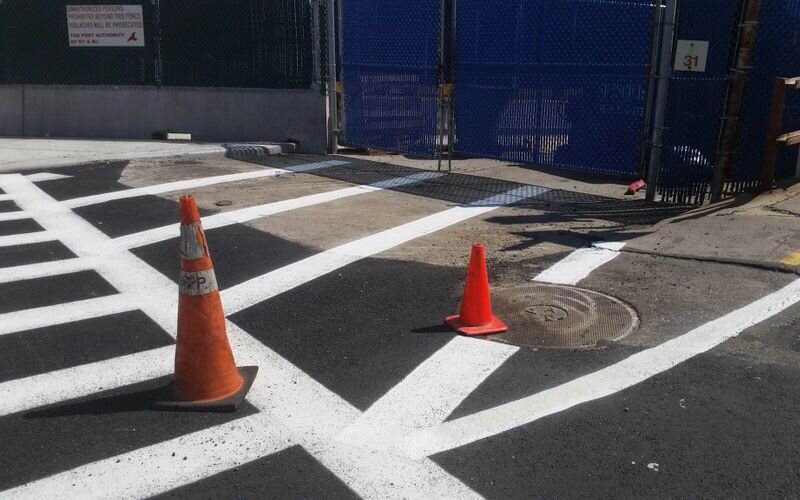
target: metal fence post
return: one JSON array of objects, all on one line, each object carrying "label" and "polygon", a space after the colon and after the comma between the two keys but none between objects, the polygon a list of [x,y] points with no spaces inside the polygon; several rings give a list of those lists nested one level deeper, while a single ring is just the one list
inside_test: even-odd
[{"label": "metal fence post", "polygon": [[652,119],[655,102],[655,93],[659,69],[658,64],[660,52],[660,43],[663,31],[664,9],[660,3],[654,6],[655,11],[653,17],[651,43],[651,49],[648,82],[646,93],[646,101],[642,123],[641,148],[639,166],[642,177],[646,176],[647,163],[649,159],[650,147],[650,141],[653,123]]},{"label": "metal fence post", "polygon": [[734,66],[731,70],[731,74],[722,126],[720,131],[719,146],[711,186],[711,202],[715,203],[721,201],[726,176],[730,174],[738,143],[739,124],[745,97],[747,81],[752,69],[759,25],[759,16],[763,0],[745,0],[742,11],[736,45]]},{"label": "metal fence post", "polygon": [[652,129],[650,158],[648,163],[646,199],[652,202],[655,198],[657,186],[663,155],[663,139],[668,107],[670,81],[672,76],[674,49],[674,43],[678,11],[678,0],[666,0],[663,29],[660,43],[661,47],[659,59],[658,83],[656,89],[655,106],[653,112],[653,124]]},{"label": "metal fence post", "polygon": [[327,13],[326,17],[327,25],[327,47],[328,81],[327,87],[328,97],[328,122],[329,144],[328,150],[329,154],[336,154],[338,151],[338,112],[337,105],[336,46],[337,41],[336,32],[336,13],[334,0],[327,0]]},{"label": "metal fence post", "polygon": [[[313,67],[312,87],[318,89],[322,86],[321,77],[321,27],[319,11],[319,0],[309,0],[309,5],[311,9],[312,21],[312,53]],[[318,87],[313,87],[315,84]]]}]

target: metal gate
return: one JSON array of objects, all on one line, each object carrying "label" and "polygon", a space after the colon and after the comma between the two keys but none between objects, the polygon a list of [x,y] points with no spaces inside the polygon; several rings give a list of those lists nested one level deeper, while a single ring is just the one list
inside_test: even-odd
[{"label": "metal gate", "polygon": [[421,155],[432,156],[436,150],[438,69],[440,60],[441,0],[344,0],[343,5],[343,74],[345,122],[343,142],[347,145]]},{"label": "metal gate", "polygon": [[[755,186],[759,181],[772,82],[775,77],[800,75],[800,0],[407,0],[345,0],[343,16],[344,144],[429,156],[446,147],[465,156],[490,158],[533,165],[586,170],[630,177],[643,176],[649,165],[652,175],[648,196],[655,195],[655,185],[664,201],[701,204],[710,193],[717,198],[724,181],[730,194]],[[800,96],[790,98],[784,129],[800,129]],[[783,151],[777,167],[778,174],[792,175],[798,168],[795,151]],[[689,56],[694,68],[680,68],[681,47],[704,47],[704,52]],[[751,42],[755,14],[760,25],[752,66],[750,49],[742,40]],[[439,97],[449,105],[454,102],[455,121],[443,106],[439,108]],[[740,78],[752,69],[750,80]],[[449,129],[444,140],[445,118]]]},{"label": "metal gate", "polygon": [[653,5],[647,1],[527,0],[459,0],[457,6],[455,71],[456,127],[456,151],[468,155],[549,166],[574,168],[620,174],[635,175],[639,168],[641,136],[647,89]]},{"label": "metal gate", "polygon": [[704,71],[674,71],[671,76],[669,90],[669,104],[660,172],[658,179],[658,190],[663,200],[681,203],[702,203],[708,194],[714,168],[718,160],[718,148],[726,95],[735,48],[737,29],[742,2],[730,0],[681,0],[676,33],[677,40],[700,41],[709,44]]}]

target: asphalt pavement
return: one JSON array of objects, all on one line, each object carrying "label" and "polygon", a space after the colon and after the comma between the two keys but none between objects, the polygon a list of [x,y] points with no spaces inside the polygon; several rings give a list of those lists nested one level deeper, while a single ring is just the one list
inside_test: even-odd
[{"label": "asphalt pavement", "polygon": [[[239,161],[223,158],[119,161],[0,174],[0,498],[530,498],[800,498],[798,392],[800,385],[800,283],[792,261],[794,224],[790,193],[754,209],[751,202],[711,214],[617,197],[614,182],[568,183],[517,167],[463,163],[457,173],[444,176],[427,162],[404,159],[286,155]],[[228,334],[239,365],[258,364],[261,370],[245,404],[234,414],[153,412],[151,405],[172,375],[178,294],[177,199],[183,193],[197,196],[228,319]],[[472,241],[485,242],[493,297],[540,281],[611,295],[635,314],[635,328],[616,336],[605,312],[529,302],[521,303],[518,330],[546,307],[545,322],[571,321],[603,340],[556,348],[516,347],[506,337],[466,338],[443,326],[443,318],[458,311]],[[712,248],[720,217],[751,218],[781,216],[770,250]],[[746,227],[736,239],[729,220],[723,242],[749,238]]]}]

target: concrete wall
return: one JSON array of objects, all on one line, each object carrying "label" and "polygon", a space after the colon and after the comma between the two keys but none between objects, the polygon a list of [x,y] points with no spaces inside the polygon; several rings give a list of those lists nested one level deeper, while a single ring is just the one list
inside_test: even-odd
[{"label": "concrete wall", "polygon": [[326,112],[326,98],[317,90],[124,87],[66,86],[27,86],[0,86],[0,135],[13,136],[148,139],[154,131],[167,129],[191,132],[195,141],[223,142],[228,141],[297,141],[301,152],[324,153],[327,145]]},{"label": "concrete wall", "polygon": [[19,136],[23,136],[23,86],[0,86],[0,135]]}]

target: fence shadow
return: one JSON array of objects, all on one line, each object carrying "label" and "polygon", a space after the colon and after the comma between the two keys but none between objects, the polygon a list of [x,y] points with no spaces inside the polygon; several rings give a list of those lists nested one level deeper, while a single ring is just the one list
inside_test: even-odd
[{"label": "fence shadow", "polygon": [[[604,221],[614,224],[614,228],[604,228],[621,230],[635,226],[649,226],[685,213],[694,207],[634,200],[615,199],[596,195],[557,189],[549,190],[543,187],[487,177],[458,173],[440,174],[427,170],[358,158],[335,156],[322,157],[318,156],[290,155],[246,159],[251,163],[311,174],[322,177],[360,185],[379,185],[389,190],[438,200],[459,205],[478,204],[495,197],[499,206],[509,200],[503,196],[513,191],[520,197],[507,206],[535,210],[540,212],[493,216],[486,220],[491,223],[509,225],[520,225],[586,222],[586,229],[596,228],[596,221]],[[325,161],[341,161],[342,164],[309,170],[307,166]],[[402,185],[403,179],[411,176],[424,179],[417,183]],[[569,229],[581,229],[580,225]]]}]

